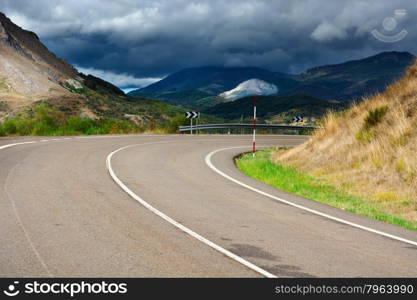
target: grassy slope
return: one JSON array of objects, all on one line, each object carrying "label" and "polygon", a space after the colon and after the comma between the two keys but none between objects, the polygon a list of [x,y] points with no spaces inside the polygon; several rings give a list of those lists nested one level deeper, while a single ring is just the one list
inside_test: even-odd
[{"label": "grassy slope", "polygon": [[353,107],[342,114],[328,114],[323,130],[316,133],[314,137],[306,143],[288,151],[275,151],[274,156],[275,161],[308,173],[324,181],[352,194],[368,199],[370,205],[379,205],[392,214],[413,222],[417,221],[417,108],[417,63],[408,70],[404,78],[390,86],[383,94],[379,94]]},{"label": "grassy slope", "polygon": [[369,199],[364,198],[350,194],[316,177],[300,172],[293,168],[278,164],[271,160],[271,150],[265,150],[263,151],[258,151],[255,159],[253,159],[251,154],[246,154],[236,161],[238,168],[248,175],[277,188],[300,196],[309,199],[365,216],[404,227],[410,229],[417,230],[417,222],[409,221],[391,213],[385,206],[377,202],[369,201]]},{"label": "grassy slope", "polygon": [[[4,117],[9,108],[0,101],[0,136],[19,135],[71,135],[94,134],[141,133],[145,132],[160,133],[177,133],[179,125],[189,125],[189,120],[185,118],[186,108],[156,100],[141,98],[134,98],[121,95],[118,91],[112,92],[113,87],[107,88],[108,83],[103,84],[98,78],[91,79],[90,85],[98,90],[94,90],[85,85],[80,89],[68,88],[72,93],[65,97],[50,98],[35,102],[30,106],[23,107]],[[219,122],[223,120],[207,115],[202,115],[201,123],[214,122]],[[5,111],[1,111],[3,107]]]},{"label": "grassy slope", "polygon": [[[108,83],[98,78],[91,76],[87,76],[82,89],[78,89],[69,88],[69,90],[83,98],[88,100],[82,104],[99,117],[121,119],[125,118],[125,114],[138,115],[145,121],[163,123],[180,114],[184,114],[187,109],[167,103],[161,101],[143,98],[137,98],[127,97],[122,91]],[[81,108],[76,105],[72,107],[65,102],[58,103],[59,101],[54,102],[48,101],[60,110],[68,112],[75,112]]]}]

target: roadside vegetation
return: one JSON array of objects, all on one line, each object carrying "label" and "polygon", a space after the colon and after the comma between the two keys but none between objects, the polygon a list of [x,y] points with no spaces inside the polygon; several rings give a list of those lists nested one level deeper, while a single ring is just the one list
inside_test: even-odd
[{"label": "roadside vegetation", "polygon": [[353,195],[366,199],[369,205],[379,207],[384,211],[414,224],[417,222],[417,96],[417,63],[408,69],[406,74],[402,79],[388,87],[385,92],[369,98],[341,113],[331,113],[327,115],[323,125],[324,129],[317,131],[309,141],[293,149],[273,151],[272,159],[275,163],[296,169],[301,172],[306,173]]},{"label": "roadside vegetation", "polygon": [[186,119],[182,115],[178,115],[169,120],[158,125],[151,123],[139,125],[132,121],[113,118],[105,118],[93,119],[84,117],[70,116],[63,112],[45,104],[41,104],[29,109],[28,109],[12,117],[6,119],[0,123],[0,136],[47,136],[70,135],[118,134],[149,133],[147,132],[158,133],[176,133],[178,130],[178,126],[187,123]]},{"label": "roadside vegetation", "polygon": [[235,160],[239,169],[246,174],[256,179],[273,186],[281,190],[312,200],[319,202],[351,212],[378,220],[397,225],[408,229],[417,230],[417,221],[409,220],[402,217],[402,215],[391,209],[382,203],[377,201],[349,193],[347,189],[340,188],[319,177],[304,173],[292,167],[277,163],[273,159],[273,155],[278,151],[285,151],[285,149],[268,149],[257,152],[256,158],[252,158],[252,154],[245,154]]}]

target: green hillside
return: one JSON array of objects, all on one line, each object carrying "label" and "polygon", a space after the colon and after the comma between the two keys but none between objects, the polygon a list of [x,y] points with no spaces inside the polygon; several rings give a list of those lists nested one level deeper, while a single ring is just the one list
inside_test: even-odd
[{"label": "green hillside", "polygon": [[129,92],[129,96],[134,97],[142,97],[155,99],[164,101],[165,102],[176,105],[180,105],[185,107],[196,108],[202,107],[196,103],[201,99],[206,98],[211,96],[211,94],[198,90],[188,90],[172,92],[167,92],[159,93],[150,91],[142,90],[137,90],[130,93]]}]

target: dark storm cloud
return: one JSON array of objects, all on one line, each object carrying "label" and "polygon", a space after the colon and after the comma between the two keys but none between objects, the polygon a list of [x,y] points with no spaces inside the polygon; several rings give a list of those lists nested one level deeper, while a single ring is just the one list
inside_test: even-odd
[{"label": "dark storm cloud", "polygon": [[[247,1],[241,0],[228,1],[144,0],[99,0],[79,1],[39,0],[35,1],[15,0],[2,0],[2,10],[15,22],[24,28],[37,32],[41,39],[50,49],[79,67],[95,72],[121,86],[139,85],[186,67],[209,65],[238,66],[256,66],[283,72],[298,72],[312,66],[364,57],[381,51],[398,50],[417,53],[417,23],[412,21],[416,17],[417,7],[415,0],[392,1],[304,0]],[[386,34],[394,34],[404,28],[409,32],[404,39],[395,43],[385,43],[374,38],[370,33],[375,28]],[[390,33],[383,28],[382,21],[387,17],[394,16],[396,9],[406,9],[406,14],[397,19],[397,27]]]}]

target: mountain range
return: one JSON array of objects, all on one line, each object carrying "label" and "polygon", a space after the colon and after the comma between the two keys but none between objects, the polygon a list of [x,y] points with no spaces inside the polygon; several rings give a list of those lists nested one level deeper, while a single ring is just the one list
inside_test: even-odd
[{"label": "mountain range", "polygon": [[406,52],[384,52],[374,56],[341,64],[312,68],[300,74],[294,75],[271,71],[254,67],[203,67],[184,69],[142,89],[133,91],[126,95],[118,87],[97,77],[80,73],[71,65],[51,52],[44,46],[35,33],[20,28],[0,12],[0,121],[26,108],[30,108],[40,103],[45,103],[72,116],[76,115],[94,119],[105,118],[128,119],[141,124],[152,124],[168,122],[189,108],[199,109],[210,119],[209,115],[225,119],[247,118],[251,115],[248,95],[259,94],[265,96],[259,96],[259,117],[269,121],[289,121],[294,114],[320,118],[328,109],[338,110],[346,107],[345,102],[384,90],[387,85],[401,76],[408,65],[414,60],[414,56]]},{"label": "mountain range", "polygon": [[[258,79],[275,85],[278,90],[275,96],[305,95],[325,100],[340,101],[358,100],[369,95],[384,91],[386,86],[400,78],[404,73],[407,67],[413,63],[415,57],[407,52],[396,52],[383,52],[373,56],[358,60],[349,61],[341,64],[326,65],[309,69],[302,73],[296,75],[270,71],[265,69],[248,67],[208,67],[188,68],[172,74],[157,82],[141,89],[131,91],[128,95],[135,96],[150,97],[171,103],[199,109],[213,106],[221,102],[228,102],[218,98],[220,94],[233,89],[243,82],[252,79]],[[207,101],[201,101],[204,97]]]}]

